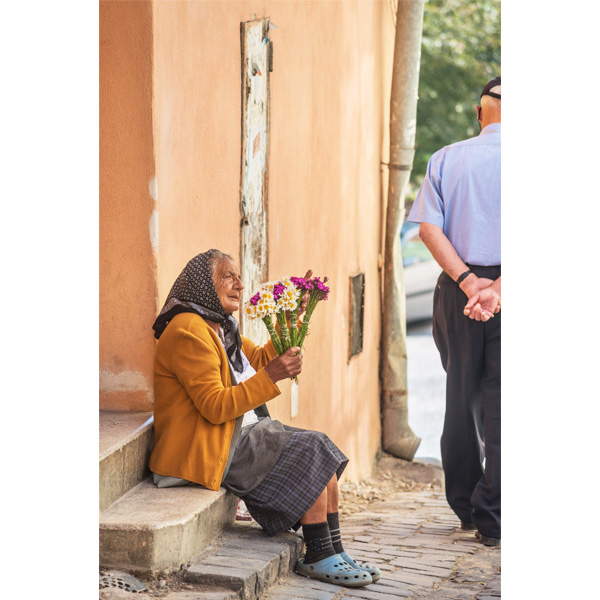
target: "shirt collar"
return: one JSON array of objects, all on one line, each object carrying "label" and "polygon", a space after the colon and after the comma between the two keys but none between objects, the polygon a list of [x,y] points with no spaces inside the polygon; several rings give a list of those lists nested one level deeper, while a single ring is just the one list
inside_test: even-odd
[{"label": "shirt collar", "polygon": [[485,127],[480,133],[480,135],[486,133],[497,132],[501,133],[501,123],[492,123]]}]

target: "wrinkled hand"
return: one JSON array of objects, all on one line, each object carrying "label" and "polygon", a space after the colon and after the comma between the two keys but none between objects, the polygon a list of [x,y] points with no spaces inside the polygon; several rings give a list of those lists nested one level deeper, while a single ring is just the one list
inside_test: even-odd
[{"label": "wrinkled hand", "polygon": [[301,373],[302,367],[303,356],[300,352],[300,347],[292,347],[283,354],[272,359],[265,368],[266,372],[274,383],[284,379],[295,377]]},{"label": "wrinkled hand", "polygon": [[476,308],[482,291],[489,288],[495,282],[490,279],[477,277],[475,274],[471,274],[460,283],[461,290],[467,295],[468,301],[463,312],[467,316],[472,319],[480,321],[486,321],[493,317],[495,306],[493,310],[485,309],[481,304]]},{"label": "wrinkled hand", "polygon": [[493,280],[486,278],[478,278],[475,274],[471,274],[460,283],[460,289],[466,294],[469,299],[476,294],[482,290],[491,286],[494,282]]},{"label": "wrinkled hand", "polygon": [[494,287],[490,286],[480,290],[470,297],[463,311],[465,315],[472,319],[479,321],[487,321],[500,311],[501,307],[501,297],[499,292]]},{"label": "wrinkled hand", "polygon": [[[302,315],[306,310],[307,308],[310,295],[308,291],[306,291],[303,296],[302,299],[299,309],[298,314],[298,316]],[[304,277],[304,279],[309,280],[312,276],[312,270],[308,270]]]}]

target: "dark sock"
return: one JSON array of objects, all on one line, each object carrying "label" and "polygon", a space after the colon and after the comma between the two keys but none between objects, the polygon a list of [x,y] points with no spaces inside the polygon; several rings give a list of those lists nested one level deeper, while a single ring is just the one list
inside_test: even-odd
[{"label": "dark sock", "polygon": [[339,512],[333,513],[327,513],[327,519],[332,542],[333,547],[336,554],[344,553],[344,550],[341,539],[341,535],[339,521]]},{"label": "dark sock", "polygon": [[312,524],[302,525],[304,541],[306,546],[306,552],[304,560],[304,564],[310,564],[335,555],[327,522]]}]

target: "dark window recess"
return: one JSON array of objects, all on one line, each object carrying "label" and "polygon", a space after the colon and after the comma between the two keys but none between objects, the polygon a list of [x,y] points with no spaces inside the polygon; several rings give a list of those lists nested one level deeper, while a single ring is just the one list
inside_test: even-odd
[{"label": "dark window recess", "polygon": [[364,273],[360,273],[350,279],[350,304],[349,327],[349,359],[362,351],[363,347],[364,297],[364,284],[365,278]]}]

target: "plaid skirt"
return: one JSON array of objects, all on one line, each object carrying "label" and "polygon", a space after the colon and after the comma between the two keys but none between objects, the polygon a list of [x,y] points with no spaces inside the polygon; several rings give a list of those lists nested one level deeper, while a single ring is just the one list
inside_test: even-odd
[{"label": "plaid skirt", "polygon": [[316,501],[335,474],[339,480],[349,460],[325,434],[308,430],[294,432],[286,444],[276,464],[258,486],[242,498],[253,518],[268,534],[273,535],[291,529],[297,530],[300,526],[300,519]]}]

